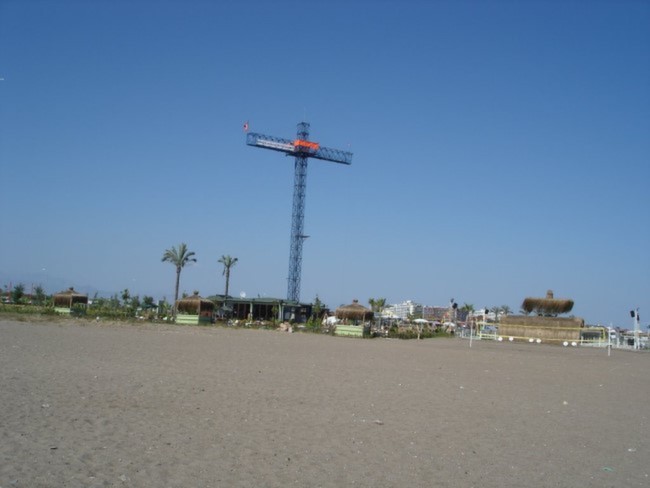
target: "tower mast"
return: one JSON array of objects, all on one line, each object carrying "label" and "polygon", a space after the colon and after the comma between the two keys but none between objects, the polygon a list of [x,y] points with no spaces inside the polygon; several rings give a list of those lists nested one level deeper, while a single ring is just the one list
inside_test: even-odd
[{"label": "tower mast", "polygon": [[295,157],[294,170],[294,184],[290,244],[287,300],[299,302],[300,294],[303,242],[308,236],[304,235],[304,222],[306,191],[306,183],[308,160],[310,158],[350,165],[353,153],[345,151],[323,147],[318,143],[309,141],[309,135],[310,123],[302,122],[297,125],[297,138],[292,140],[254,133],[247,133],[246,144],[253,146],[278,151]]}]

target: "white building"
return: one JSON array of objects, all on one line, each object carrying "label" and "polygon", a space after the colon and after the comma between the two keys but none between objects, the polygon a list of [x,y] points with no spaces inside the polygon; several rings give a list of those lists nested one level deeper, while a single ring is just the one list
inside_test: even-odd
[{"label": "white building", "polygon": [[412,300],[408,300],[398,304],[391,305],[384,310],[382,315],[385,317],[396,318],[404,320],[408,319],[409,316],[416,317],[422,317],[423,308],[422,305],[411,301]]}]

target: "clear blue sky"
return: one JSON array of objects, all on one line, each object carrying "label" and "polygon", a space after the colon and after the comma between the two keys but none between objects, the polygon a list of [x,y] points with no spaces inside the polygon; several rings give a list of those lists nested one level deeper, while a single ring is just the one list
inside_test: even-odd
[{"label": "clear blue sky", "polygon": [[226,253],[240,258],[231,276],[231,293],[283,297],[286,293],[294,161],[278,153],[246,146],[242,125],[248,119],[252,131],[292,138],[300,120],[310,121],[313,141],[355,152],[352,167],[312,160],[309,166],[306,211],[301,298],[310,302],[317,294],[329,306],[381,296],[393,303],[409,299],[430,305],[446,305],[451,297],[478,307],[507,304],[516,311],[524,298],[554,290],[556,297],[575,299],[574,313],[590,322],[631,327],[630,308],[639,307],[644,328],[650,317],[650,1],[449,1],[219,2],[197,1],[0,1],[0,203],[3,233],[0,242],[0,283],[44,283],[48,288],[93,287],[108,294],[129,288],[132,294],[173,297],[174,267],[160,261],[164,250],[185,241],[199,261],[182,272],[181,290],[209,295],[225,290],[218,258]]}]

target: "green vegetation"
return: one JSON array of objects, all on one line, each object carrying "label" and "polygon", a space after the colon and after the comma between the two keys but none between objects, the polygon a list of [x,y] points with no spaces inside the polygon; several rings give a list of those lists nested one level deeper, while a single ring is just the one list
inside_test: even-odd
[{"label": "green vegetation", "polygon": [[[401,329],[395,326],[389,330],[388,335],[389,338],[406,339],[418,339],[418,332],[415,328]],[[450,334],[443,331],[433,331],[426,329],[421,332],[419,337],[420,339],[439,338],[450,338],[455,336]]]},{"label": "green vegetation", "polygon": [[53,306],[49,305],[40,305],[18,304],[0,304],[0,313],[5,314],[18,314],[25,315],[29,314],[38,315],[54,315],[56,314]]},{"label": "green vegetation", "polygon": [[380,312],[385,308],[387,299],[385,298],[369,298],[368,301],[370,308],[373,312]]},{"label": "green vegetation", "polygon": [[322,324],[320,320],[312,316],[308,320],[305,324],[305,326],[303,330],[307,332],[317,333],[321,333],[322,331]]},{"label": "green vegetation", "polygon": [[[164,323],[176,314],[175,308],[165,300],[158,303],[150,296],[131,295],[130,289],[126,288],[119,293],[107,298],[99,297],[97,293],[87,303],[74,304],[70,316],[75,317],[87,316],[89,320],[111,320],[136,323],[142,321]],[[41,316],[45,321],[49,317],[58,316],[65,321],[66,315],[57,314],[53,305],[52,297],[46,295],[42,287],[35,287],[31,296],[25,294],[24,284],[19,284],[6,293],[14,303],[0,303],[0,314],[11,317],[15,320],[37,320]],[[384,337],[406,339],[454,337],[443,331],[415,325],[409,326],[394,326],[385,334],[374,334],[369,325],[364,326],[363,337]],[[304,325],[294,325],[293,331],[320,334],[334,334],[335,327],[322,325],[323,315],[327,307],[317,295],[313,301],[312,314]],[[196,262],[193,252],[189,251],[183,242],[177,249],[173,247],[165,252],[162,261],[175,264],[177,272],[174,304],[178,301],[179,276],[182,269],[188,262]],[[217,321],[216,325],[229,327],[274,330],[281,328],[278,318],[278,306],[273,305],[273,319],[266,321],[249,321],[241,320]],[[222,256],[219,262],[223,264],[226,278],[226,289],[228,288],[229,270],[238,260],[229,256]],[[370,298],[369,303],[374,310],[380,310],[385,306],[386,298],[374,299]],[[464,308],[473,309],[472,305],[465,304]],[[506,306],[498,308],[508,310]]]},{"label": "green vegetation", "polygon": [[25,295],[24,291],[25,289],[24,284],[20,283],[15,286],[11,292],[11,299],[13,303],[22,303],[24,295]]}]

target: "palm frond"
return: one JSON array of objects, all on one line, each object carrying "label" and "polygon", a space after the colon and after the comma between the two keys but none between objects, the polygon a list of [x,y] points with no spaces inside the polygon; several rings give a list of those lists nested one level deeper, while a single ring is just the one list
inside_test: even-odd
[{"label": "palm frond", "polygon": [[190,262],[197,262],[197,259],[194,257],[196,253],[192,251],[188,251],[188,247],[185,243],[181,243],[178,247],[178,249],[174,246],[170,249],[165,250],[162,258],[162,262],[169,262],[179,267],[183,267]]}]

